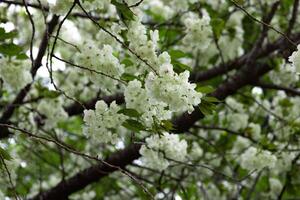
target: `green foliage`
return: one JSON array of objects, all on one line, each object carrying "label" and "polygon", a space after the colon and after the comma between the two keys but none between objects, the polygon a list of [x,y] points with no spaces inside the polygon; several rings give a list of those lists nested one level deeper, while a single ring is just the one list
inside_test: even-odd
[{"label": "green foliage", "polygon": [[131,74],[126,73],[122,74],[121,79],[122,80],[123,80],[127,82],[129,82],[133,80],[138,79],[137,77]]},{"label": "green foliage", "polygon": [[0,44],[0,53],[5,55],[8,56],[15,56],[21,53],[22,52],[22,48],[19,46],[12,43],[8,44]]},{"label": "green foliage", "polygon": [[17,36],[17,32],[15,31],[6,32],[4,28],[0,27],[0,41],[3,41],[8,39],[12,39]]},{"label": "green foliage", "polygon": [[136,120],[131,119],[127,119],[122,125],[123,126],[129,130],[135,132],[145,131],[146,129],[146,127],[140,122]]},{"label": "green foliage", "polygon": [[112,0],[111,3],[116,6],[118,13],[121,19],[126,20],[134,20],[134,16],[135,16],[134,14],[130,9],[125,3],[119,3],[118,1],[114,0]]},{"label": "green foliage", "polygon": [[190,57],[192,56],[179,50],[171,50],[170,49],[169,54],[171,58],[171,64],[173,65],[174,69],[175,72],[180,73],[186,71],[186,70],[191,71],[191,67],[188,66],[179,61],[180,58]]},{"label": "green foliage", "polygon": [[196,91],[200,92],[204,94],[207,94],[211,93],[215,91],[215,87],[214,89],[213,87],[209,85],[205,86],[202,86],[198,84],[196,88]]},{"label": "green foliage", "polygon": [[[216,109],[216,103],[220,103],[221,101],[216,98],[212,96],[206,96],[202,98],[199,107],[200,110],[203,115],[209,115],[213,114]],[[204,89],[208,91],[209,91],[209,88]]]},{"label": "green foliage", "polygon": [[41,84],[37,84],[35,85],[38,92],[41,97],[50,98],[57,98],[60,94],[59,92],[52,90],[47,89],[49,88],[42,86]]},{"label": "green foliage", "polygon": [[118,111],[119,114],[123,114],[129,117],[137,118],[141,116],[141,114],[137,111],[134,109],[120,109],[122,110]]},{"label": "green foliage", "polygon": [[12,158],[8,152],[4,149],[0,147],[0,155],[3,160],[9,160],[7,161],[12,160]]},{"label": "green foliage", "polygon": [[223,20],[219,18],[215,18],[211,20],[210,24],[211,24],[214,35],[217,38],[215,39],[219,39],[225,26],[225,24],[224,20]]}]

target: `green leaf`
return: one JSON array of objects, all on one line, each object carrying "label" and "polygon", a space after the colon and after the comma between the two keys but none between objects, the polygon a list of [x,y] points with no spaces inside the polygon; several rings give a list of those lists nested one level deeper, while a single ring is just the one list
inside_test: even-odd
[{"label": "green leaf", "polygon": [[213,112],[206,106],[200,104],[199,108],[202,114],[206,116],[212,114]]},{"label": "green leaf", "polygon": [[10,44],[1,44],[0,47],[0,53],[8,56],[14,56],[20,54],[22,50],[22,47],[19,46],[12,43]]},{"label": "green leaf", "polygon": [[12,160],[12,158],[6,150],[0,147],[0,156],[5,160]]},{"label": "green leaf", "polygon": [[23,60],[28,59],[28,56],[26,54],[22,53],[18,55],[17,54],[16,59]]},{"label": "green leaf", "polygon": [[131,74],[125,73],[123,74],[122,74],[121,78],[120,76],[121,80],[127,81],[128,82],[139,78]]},{"label": "green leaf", "polygon": [[17,36],[17,32],[15,31],[8,32],[6,33],[4,28],[0,27],[0,41],[4,41],[5,39],[9,39],[13,38]]},{"label": "green leaf", "polygon": [[141,116],[141,114],[137,111],[134,109],[122,109],[117,112],[117,113],[127,115],[125,116],[134,117],[136,118]]},{"label": "green leaf", "polygon": [[211,93],[215,91],[215,90],[216,89],[211,86],[201,86],[197,85],[196,90],[197,92],[201,92],[202,93],[207,94]]},{"label": "green leaf", "polygon": [[243,5],[245,1],[246,0],[235,0],[233,1],[239,5]]},{"label": "green leaf", "polygon": [[190,67],[182,63],[179,63],[181,62],[174,60],[176,61],[172,61],[173,67],[174,67],[174,71],[178,73],[181,73],[187,70],[190,71],[192,70]]},{"label": "green leaf", "polygon": [[56,91],[50,90],[47,88],[39,84],[38,85],[37,83],[36,88],[38,91],[40,96],[48,98],[57,98],[60,94],[60,93]]},{"label": "green leaf", "polygon": [[123,64],[125,65],[125,67],[132,66],[134,64],[129,58],[126,58],[120,63]]},{"label": "green leaf", "polygon": [[167,120],[163,120],[161,121],[161,125],[165,130],[169,131],[174,130],[174,128],[172,122]]},{"label": "green leaf", "polygon": [[116,0],[112,0],[111,3],[116,6],[117,11],[121,19],[128,20],[134,20],[134,14],[126,4],[117,2]]},{"label": "green leaf", "polygon": [[206,96],[201,99],[208,102],[217,103],[221,102],[221,101],[214,97],[210,96]]},{"label": "green leaf", "polygon": [[184,51],[176,50],[171,50],[170,49],[169,54],[172,60],[175,59],[173,60],[186,57],[192,57],[188,54],[183,52]]},{"label": "green leaf", "polygon": [[210,102],[203,100],[202,100],[199,106],[199,108],[203,115],[208,115],[212,114],[215,110],[216,109],[216,105]]},{"label": "green leaf", "polygon": [[210,23],[212,27],[213,32],[216,38],[219,39],[221,35],[223,28],[224,30],[225,24],[224,20],[223,20],[219,18],[215,18],[213,19],[212,19]]},{"label": "green leaf", "polygon": [[77,116],[73,116],[75,117],[70,117],[63,121],[60,121],[58,124],[58,128],[60,128],[68,132],[73,133],[80,135],[81,135],[82,131],[82,125],[83,121],[81,117]]},{"label": "green leaf", "polygon": [[141,131],[146,130],[146,129],[143,124],[138,121],[130,119],[128,119],[121,125],[128,129],[135,132],[139,132]]}]

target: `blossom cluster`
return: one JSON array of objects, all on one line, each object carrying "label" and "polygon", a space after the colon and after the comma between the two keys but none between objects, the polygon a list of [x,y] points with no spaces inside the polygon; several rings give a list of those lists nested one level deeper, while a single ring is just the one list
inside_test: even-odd
[{"label": "blossom cluster", "polygon": [[240,162],[242,168],[249,170],[253,170],[257,169],[260,170],[264,168],[265,167],[274,168],[277,160],[276,156],[272,155],[271,152],[270,152],[266,150],[260,150],[254,147],[250,147],[241,155]]},{"label": "blossom cluster", "polygon": [[298,45],[297,48],[297,50],[293,52],[291,56],[289,57],[289,61],[292,62],[293,67],[295,68],[296,72],[300,73],[300,45]]},{"label": "blossom cluster", "polygon": [[161,170],[163,170],[167,168],[170,162],[166,159],[176,160],[175,161],[181,162],[185,160],[187,155],[187,142],[184,140],[180,140],[179,136],[174,134],[164,133],[162,134],[164,135],[153,135],[146,139],[146,144],[142,146],[140,150],[140,154],[142,155],[142,160],[146,166],[156,169]]},{"label": "blossom cluster", "polygon": [[9,88],[13,90],[19,90],[23,88],[32,81],[32,77],[30,72],[31,66],[31,64],[29,60],[17,60],[11,61],[7,58],[4,57],[0,58],[0,77]]},{"label": "blossom cluster", "polygon": [[120,108],[115,102],[112,102],[108,108],[108,105],[103,101],[98,101],[95,107],[95,111],[93,110],[85,110],[84,113],[84,120],[85,124],[84,131],[85,134],[93,139],[103,143],[109,143],[107,142],[116,143],[117,141],[120,137],[119,135],[121,126],[120,125],[126,120],[126,116],[117,112],[121,109]]},{"label": "blossom cluster", "polygon": [[119,61],[113,54],[113,48],[109,45],[104,45],[103,48],[99,48],[94,44],[89,41],[83,45],[82,49],[77,58],[77,62],[81,67],[85,67],[87,69],[84,69],[90,80],[96,84],[99,84],[99,87],[104,91],[111,92],[116,90],[116,87],[120,78],[124,71],[124,67]]}]

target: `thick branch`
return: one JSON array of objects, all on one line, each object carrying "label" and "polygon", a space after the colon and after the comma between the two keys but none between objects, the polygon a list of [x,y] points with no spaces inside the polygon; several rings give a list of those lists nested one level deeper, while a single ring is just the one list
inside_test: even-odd
[{"label": "thick branch", "polygon": [[252,84],[255,86],[258,86],[262,88],[267,89],[280,90],[286,92],[288,94],[295,96],[300,96],[300,91],[293,88],[291,88],[287,87],[274,84],[266,83],[264,83],[259,81]]}]

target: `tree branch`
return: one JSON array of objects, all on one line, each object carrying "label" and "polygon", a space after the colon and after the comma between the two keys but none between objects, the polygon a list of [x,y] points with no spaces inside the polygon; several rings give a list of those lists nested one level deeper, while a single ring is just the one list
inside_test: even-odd
[{"label": "tree branch", "polygon": [[266,89],[281,90],[287,93],[288,94],[296,96],[300,96],[300,91],[293,88],[286,87],[274,84],[266,83],[259,81],[252,84],[255,86],[256,86]]}]

